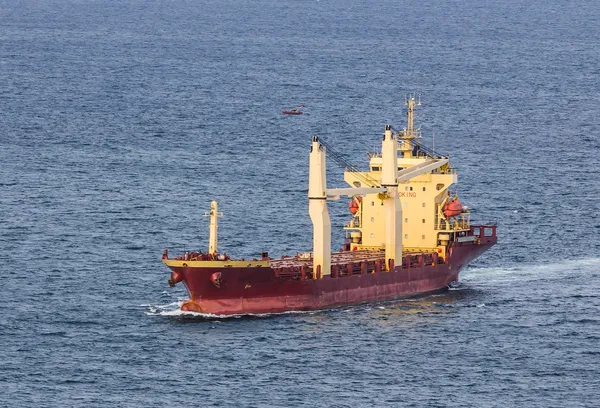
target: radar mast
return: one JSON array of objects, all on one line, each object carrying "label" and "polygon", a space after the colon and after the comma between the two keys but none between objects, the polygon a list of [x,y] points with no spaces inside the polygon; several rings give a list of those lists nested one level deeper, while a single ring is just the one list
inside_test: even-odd
[{"label": "radar mast", "polygon": [[422,137],[420,128],[414,129],[414,110],[416,106],[421,106],[420,97],[417,102],[415,99],[415,95],[411,94],[408,98],[405,98],[405,106],[407,106],[407,128],[403,129],[399,136],[401,141],[400,145],[400,149],[403,153],[403,158],[411,158],[413,155],[413,140]]}]

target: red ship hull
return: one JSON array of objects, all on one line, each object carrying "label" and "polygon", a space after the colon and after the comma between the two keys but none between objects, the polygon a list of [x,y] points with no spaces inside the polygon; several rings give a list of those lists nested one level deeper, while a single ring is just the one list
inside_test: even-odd
[{"label": "red ship hull", "polygon": [[[277,271],[269,266],[217,268],[211,267],[169,266],[173,271],[173,276],[177,276],[186,286],[190,299],[183,304],[181,310],[216,315],[259,314],[326,309],[365,302],[397,299],[419,295],[446,289],[449,284],[457,280],[461,269],[496,243],[495,228],[494,235],[477,242],[453,243],[448,247],[447,262],[426,265],[422,260],[415,266],[409,265],[397,266],[391,271],[370,272],[343,276],[325,276],[320,279],[302,278],[288,279],[278,276]],[[215,273],[219,273],[219,283],[215,284],[213,278]]]}]

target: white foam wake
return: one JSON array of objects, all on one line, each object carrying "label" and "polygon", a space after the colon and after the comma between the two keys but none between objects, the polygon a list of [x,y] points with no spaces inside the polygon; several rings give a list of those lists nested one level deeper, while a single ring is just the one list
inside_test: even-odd
[{"label": "white foam wake", "polygon": [[204,319],[212,320],[219,319],[231,319],[247,317],[262,318],[279,315],[294,314],[314,314],[319,311],[289,311],[277,313],[244,314],[221,315],[206,313],[201,313],[189,311],[182,311],[181,307],[184,302],[183,300],[180,301],[174,302],[164,305],[154,305],[146,304],[141,306],[147,307],[146,315],[153,316],[163,316],[189,318]]},{"label": "white foam wake", "polygon": [[597,272],[600,270],[600,258],[585,258],[583,259],[573,259],[561,261],[555,261],[530,263],[526,263],[509,267],[491,267],[486,268],[470,267],[466,269],[461,275],[461,281],[466,282],[486,281],[501,282],[520,281],[525,280],[548,279],[563,278],[571,274],[582,274]]},{"label": "white foam wake", "polygon": [[183,300],[179,300],[181,301],[172,302],[168,304],[162,305],[143,304],[142,307],[145,307],[149,310],[145,313],[148,315],[162,315],[165,313],[171,313],[180,310],[181,305],[183,304]]}]

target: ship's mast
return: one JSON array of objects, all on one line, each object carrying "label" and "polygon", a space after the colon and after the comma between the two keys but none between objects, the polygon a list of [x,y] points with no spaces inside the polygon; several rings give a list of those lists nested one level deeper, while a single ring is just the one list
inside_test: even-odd
[{"label": "ship's mast", "polygon": [[210,216],[209,248],[208,252],[209,254],[216,255],[218,251],[217,233],[218,227],[218,217],[222,217],[223,213],[218,212],[218,206],[217,201],[213,200],[211,203],[211,211],[204,214],[206,216]]},{"label": "ship's mast", "polygon": [[420,130],[419,128],[415,129],[414,126],[414,110],[416,106],[421,106],[420,97],[418,101],[415,100],[415,95],[411,94],[408,98],[405,99],[405,106],[407,106],[407,126],[400,135],[401,142],[400,149],[403,153],[404,158],[408,158],[412,157],[413,145],[413,140],[421,137]]},{"label": "ship's mast", "polygon": [[386,263],[386,268],[388,271],[393,270],[395,265],[402,259],[402,209],[398,193],[398,176],[397,157],[398,145],[397,140],[391,129],[391,125],[386,125],[384,136],[382,143],[382,176],[381,183],[382,187],[387,188],[383,204],[384,204],[386,224],[386,239],[385,243]]},{"label": "ship's mast", "polygon": [[314,279],[318,278],[318,270],[321,278],[325,275],[330,275],[331,253],[331,224],[327,204],[326,173],[325,147],[322,145],[317,137],[313,137],[309,161],[309,186],[308,190],[309,206],[309,213],[313,226],[313,261]]}]

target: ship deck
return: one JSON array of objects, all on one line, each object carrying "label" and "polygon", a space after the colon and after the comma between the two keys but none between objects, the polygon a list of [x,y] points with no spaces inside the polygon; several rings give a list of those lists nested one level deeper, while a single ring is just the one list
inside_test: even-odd
[{"label": "ship deck", "polygon": [[[343,265],[365,261],[369,262],[373,261],[382,260],[385,258],[385,250],[362,250],[360,251],[353,251],[333,252],[331,255],[331,265]],[[311,269],[313,265],[313,260],[309,253],[305,254],[300,253],[295,256],[283,257],[279,259],[273,259],[269,260],[270,267],[275,268],[283,268],[300,267],[304,266]]]}]

